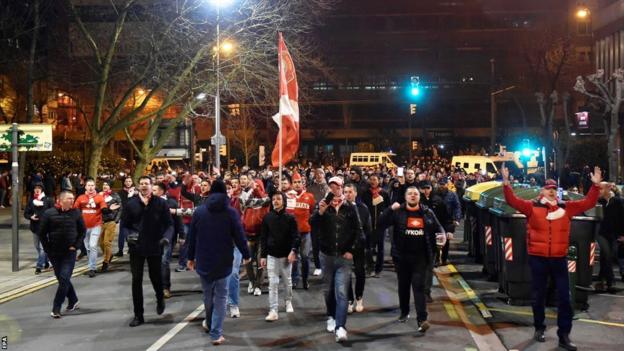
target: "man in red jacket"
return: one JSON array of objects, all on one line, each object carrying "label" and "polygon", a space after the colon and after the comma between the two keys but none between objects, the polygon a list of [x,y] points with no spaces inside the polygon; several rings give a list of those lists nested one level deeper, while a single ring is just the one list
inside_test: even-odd
[{"label": "man in red jacket", "polygon": [[583,200],[564,202],[557,198],[557,182],[551,179],[546,181],[539,197],[532,201],[524,200],[515,196],[509,182],[509,171],[504,165],[501,169],[503,179],[505,199],[509,205],[527,217],[527,245],[532,278],[533,311],[535,331],[534,339],[539,342],[545,342],[544,332],[546,328],[544,323],[547,280],[549,275],[555,283],[557,291],[558,307],[558,327],[559,347],[568,350],[577,350],[576,346],[571,342],[569,336],[572,326],[573,313],[570,299],[569,282],[566,259],[570,235],[570,225],[572,217],[593,208],[597,202],[599,194],[599,184],[602,179],[600,167],[596,167],[591,175],[593,185]]}]

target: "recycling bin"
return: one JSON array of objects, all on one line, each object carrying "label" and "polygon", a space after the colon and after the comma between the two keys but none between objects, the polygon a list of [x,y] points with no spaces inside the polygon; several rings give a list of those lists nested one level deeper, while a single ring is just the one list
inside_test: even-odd
[{"label": "recycling bin", "polygon": [[476,263],[482,263],[483,254],[482,249],[481,239],[478,233],[479,224],[478,219],[479,219],[478,208],[476,207],[476,203],[479,199],[482,192],[492,188],[499,187],[501,186],[501,182],[495,181],[490,181],[477,184],[466,189],[463,199],[464,199],[466,206],[466,215],[464,227],[464,235],[467,239],[468,243],[468,252],[469,256],[474,257]]}]

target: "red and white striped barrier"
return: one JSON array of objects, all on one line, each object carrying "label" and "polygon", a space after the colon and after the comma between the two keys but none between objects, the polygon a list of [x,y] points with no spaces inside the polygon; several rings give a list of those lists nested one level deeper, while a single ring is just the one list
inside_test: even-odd
[{"label": "red and white striped barrier", "polygon": [[573,273],[577,272],[576,271],[576,261],[572,260],[568,260],[568,272]]},{"label": "red and white striped barrier", "polygon": [[490,226],[485,226],[485,237],[487,246],[491,246],[493,245],[492,236],[492,227]]},{"label": "red and white striped barrier", "polygon": [[592,242],[590,246],[590,257],[589,262],[590,266],[593,266],[595,262],[595,258],[596,244],[595,242]]},{"label": "red and white striped barrier", "polygon": [[505,260],[508,261],[513,261],[513,245],[512,238],[504,238],[504,250]]}]

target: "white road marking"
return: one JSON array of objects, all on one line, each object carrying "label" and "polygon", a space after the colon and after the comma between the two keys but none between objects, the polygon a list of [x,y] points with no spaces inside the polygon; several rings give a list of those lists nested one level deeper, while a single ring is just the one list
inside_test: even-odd
[{"label": "white road marking", "polygon": [[204,311],[204,304],[202,304],[192,312],[182,321],[175,326],[153,344],[146,351],[157,351],[159,350],[185,327],[200,314]]}]

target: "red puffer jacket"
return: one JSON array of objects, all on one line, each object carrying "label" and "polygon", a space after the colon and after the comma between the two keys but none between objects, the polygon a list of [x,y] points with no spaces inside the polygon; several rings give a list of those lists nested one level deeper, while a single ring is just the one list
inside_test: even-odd
[{"label": "red puffer jacket", "polygon": [[571,218],[592,208],[596,205],[599,194],[599,186],[593,185],[585,198],[577,201],[573,201],[561,202],[554,206],[539,198],[533,201],[525,200],[516,197],[511,187],[507,185],[504,188],[505,199],[510,206],[527,216],[527,245],[529,255],[545,257],[566,257],[569,245]]}]

